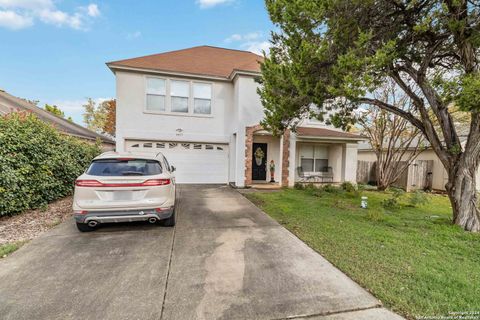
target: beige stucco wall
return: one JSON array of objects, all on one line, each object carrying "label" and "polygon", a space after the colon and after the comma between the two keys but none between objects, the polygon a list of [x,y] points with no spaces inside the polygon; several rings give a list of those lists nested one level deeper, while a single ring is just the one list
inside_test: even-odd
[{"label": "beige stucco wall", "polygon": [[[146,75],[137,73],[116,71],[117,87],[117,150],[124,150],[124,139],[150,139],[180,141],[229,143],[233,111],[233,88],[230,83],[215,81],[209,81],[212,85],[212,116],[202,116],[178,114],[154,113],[145,109],[146,99]],[[191,80],[186,78],[159,76],[161,78]],[[178,129],[182,130],[179,135]]]},{"label": "beige stucco wall", "polygon": [[334,145],[330,145],[328,149],[328,163],[331,168],[332,166],[333,174],[333,181],[336,182],[342,182],[343,175],[343,145],[335,144]]},{"label": "beige stucco wall", "polygon": [[344,176],[342,180],[347,182],[356,183],[356,176],[358,160],[358,143],[348,143],[343,146],[344,150],[343,155],[343,168]]},{"label": "beige stucco wall", "polygon": [[[231,123],[229,124],[230,134],[235,140],[235,175],[234,180],[237,187],[244,187],[245,177],[245,141],[246,127],[256,125],[263,119],[264,114],[262,105],[259,97],[257,93],[258,83],[255,82],[253,77],[249,76],[238,75],[234,78],[232,86],[233,90],[233,110],[231,113]],[[278,172],[281,172],[280,163],[278,163],[277,168]]]}]

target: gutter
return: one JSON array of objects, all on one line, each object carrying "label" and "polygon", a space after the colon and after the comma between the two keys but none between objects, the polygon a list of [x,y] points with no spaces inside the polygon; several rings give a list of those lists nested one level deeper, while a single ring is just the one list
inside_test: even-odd
[{"label": "gutter", "polygon": [[340,137],[320,136],[301,136],[297,135],[296,137],[300,139],[313,140],[326,140],[345,141],[362,141],[366,139],[366,138],[361,137],[355,138],[357,137]]},{"label": "gutter", "polygon": [[253,76],[258,76],[262,74],[259,72],[248,71],[246,70],[234,69],[231,74],[227,77],[208,75],[196,73],[178,72],[167,70],[152,69],[146,68],[141,68],[122,66],[106,63],[107,66],[114,74],[116,70],[121,71],[129,71],[134,72],[155,74],[176,76],[180,77],[184,77],[202,79],[206,79],[220,81],[231,82],[236,76],[240,75]]},{"label": "gutter", "polygon": [[192,73],[182,72],[178,72],[166,70],[150,69],[146,68],[124,67],[126,66],[111,65],[107,63],[107,67],[115,74],[115,70],[124,71],[130,71],[135,72],[155,74],[170,75],[182,77],[205,79],[230,82],[231,80],[227,78],[219,76],[213,76],[209,75]]}]

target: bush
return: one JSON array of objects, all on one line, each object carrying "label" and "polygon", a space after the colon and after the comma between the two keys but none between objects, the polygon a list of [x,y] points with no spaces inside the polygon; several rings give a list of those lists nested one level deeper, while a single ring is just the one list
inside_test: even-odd
[{"label": "bush", "polygon": [[412,207],[416,207],[420,205],[424,205],[428,203],[429,201],[428,197],[427,196],[424,191],[419,190],[415,190],[409,194],[408,201],[409,205]]},{"label": "bush", "polygon": [[333,185],[327,184],[322,187],[322,191],[329,193],[335,193],[333,194],[340,193],[343,191],[343,190]]},{"label": "bush", "polygon": [[303,183],[295,182],[294,187],[294,189],[301,190],[305,189],[305,187]]},{"label": "bush", "polygon": [[54,127],[43,122],[33,115],[22,113],[13,113],[4,117],[0,117],[0,215],[12,215],[27,209],[39,208],[54,200],[71,194],[74,180],[86,169],[93,157],[100,153],[99,145],[92,145],[77,139],[59,133]]},{"label": "bush", "polygon": [[347,192],[355,192],[357,190],[355,185],[350,182],[343,182],[340,186],[341,189]]},{"label": "bush", "polygon": [[399,200],[405,192],[405,191],[399,188],[390,188],[390,190],[392,193],[392,194],[391,198],[385,199],[381,202],[382,206],[386,209],[395,209],[399,207]]}]

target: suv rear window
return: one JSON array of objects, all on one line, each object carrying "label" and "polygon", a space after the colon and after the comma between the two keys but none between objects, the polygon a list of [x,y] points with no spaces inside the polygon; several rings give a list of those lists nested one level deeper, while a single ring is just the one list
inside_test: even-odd
[{"label": "suv rear window", "polygon": [[162,168],[159,162],[154,160],[136,159],[104,159],[102,160],[96,160],[92,162],[86,173],[90,175],[99,176],[137,176],[156,175],[162,173]]}]

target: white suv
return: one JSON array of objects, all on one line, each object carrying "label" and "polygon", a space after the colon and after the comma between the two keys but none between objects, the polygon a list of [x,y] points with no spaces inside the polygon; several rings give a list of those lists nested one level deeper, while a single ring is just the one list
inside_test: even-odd
[{"label": "white suv", "polygon": [[175,226],[175,206],[176,200],[174,168],[161,153],[153,154],[106,152],[95,158],[88,169],[76,180],[73,203],[73,209],[77,227],[82,232],[94,230],[101,223],[140,221],[147,221],[151,223],[160,223],[165,226]]}]

